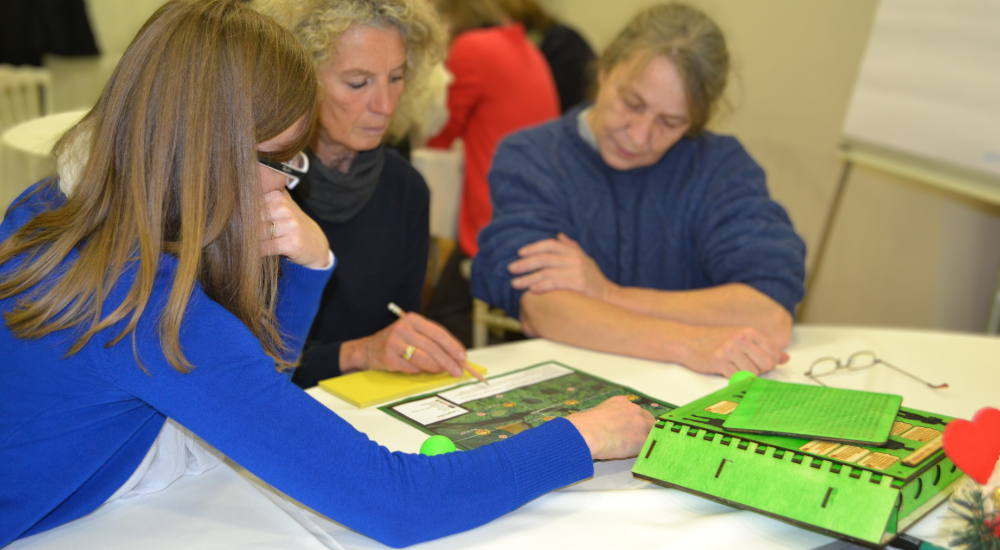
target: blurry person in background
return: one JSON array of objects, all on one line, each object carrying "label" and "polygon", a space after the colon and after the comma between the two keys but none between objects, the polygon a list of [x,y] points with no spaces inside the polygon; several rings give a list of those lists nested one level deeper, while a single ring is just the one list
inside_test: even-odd
[{"label": "blurry person in background", "polygon": [[[444,328],[420,315],[428,258],[429,236],[429,192],[425,181],[409,163],[382,144],[386,138],[426,133],[425,127],[414,127],[421,93],[433,69],[444,57],[447,37],[435,13],[426,0],[256,0],[251,6],[289,28],[311,54],[320,82],[319,124],[306,152],[309,160],[308,173],[292,191],[292,198],[320,225],[338,259],[338,268],[327,285],[301,361],[292,378],[301,387],[315,386],[320,380],[350,372],[368,369],[413,373],[442,371],[461,377],[466,348]],[[392,301],[408,312],[399,319],[386,307]]]},{"label": "blurry person in background", "polygon": [[521,320],[526,333],[592,349],[681,364],[695,371],[728,376],[739,370],[763,373],[786,361],[795,305],[804,295],[805,247],[783,208],[769,197],[764,172],[735,139],[704,130],[724,90],[729,71],[729,55],[722,31],[702,12],[679,3],[651,7],[637,15],[611,44],[600,60],[599,88],[594,105],[574,109],[555,122],[515,134],[500,144],[489,175],[495,216],[480,238],[481,249],[471,268],[474,294]]},{"label": "blurry person in background", "polygon": [[510,18],[523,24],[531,40],[540,50],[545,57],[551,69],[558,92],[562,113],[566,112],[588,98],[593,89],[596,70],[596,56],[587,41],[574,29],[557,21],[534,0],[498,0],[499,4]]},{"label": "blurry person in background", "polygon": [[455,78],[448,90],[449,119],[442,132],[427,143],[431,147],[448,148],[457,137],[464,141],[464,176],[458,223],[458,247],[446,265],[427,314],[443,322],[464,339],[471,338],[471,295],[467,279],[459,274],[462,261],[475,256],[478,250],[477,240],[480,230],[488,224],[492,214],[487,174],[497,146],[504,137],[518,130],[554,119],[560,114],[559,99],[549,66],[544,57],[530,41],[522,24],[511,21],[495,0],[434,0],[434,6],[449,29],[452,39],[445,65]]}]

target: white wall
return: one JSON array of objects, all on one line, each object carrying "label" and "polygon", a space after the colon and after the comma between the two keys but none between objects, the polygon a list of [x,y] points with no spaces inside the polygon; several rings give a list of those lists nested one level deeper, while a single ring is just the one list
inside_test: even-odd
[{"label": "white wall", "polygon": [[105,83],[110,76],[118,60],[142,25],[165,0],[87,0],[86,5],[88,16],[101,56],[97,58],[78,58],[47,55],[43,64],[53,72],[53,93],[56,112],[87,109],[95,104]]},{"label": "white wall", "polygon": [[[768,173],[771,193],[785,206],[809,248],[809,266],[813,266],[815,251],[841,169],[836,153],[847,106],[874,16],[877,0],[686,0],[714,18],[726,34],[734,60],[735,74],[727,98],[734,109],[714,122],[713,130],[736,135]],[[874,171],[856,168],[850,179],[821,270],[817,274],[802,322],[915,327],[971,331],[983,331],[1000,263],[1000,209]],[[640,0],[540,0],[551,12],[578,29],[598,49],[603,48],[638,10],[655,2]]]}]

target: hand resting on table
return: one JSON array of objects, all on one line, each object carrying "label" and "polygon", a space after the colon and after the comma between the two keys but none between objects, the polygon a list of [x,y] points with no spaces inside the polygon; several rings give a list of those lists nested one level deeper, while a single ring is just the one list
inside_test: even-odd
[{"label": "hand resting on table", "polygon": [[624,396],[615,396],[589,410],[573,414],[566,417],[580,432],[587,444],[594,459],[612,459],[629,458],[637,456],[645,442],[655,420],[650,413],[630,401]]},{"label": "hand resting on table", "polygon": [[[750,286],[737,283],[701,289],[674,291],[621,286],[608,279],[597,264],[575,240],[560,232],[556,238],[543,239],[518,249],[519,258],[508,265],[509,272],[515,276],[510,283],[513,288],[528,291],[521,298],[521,320],[525,333],[598,350],[629,354],[651,359],[679,363],[697,372],[727,376],[743,369],[760,375],[789,360],[781,348],[790,335],[791,317],[780,305]],[[630,342],[623,350],[613,342]]]}]

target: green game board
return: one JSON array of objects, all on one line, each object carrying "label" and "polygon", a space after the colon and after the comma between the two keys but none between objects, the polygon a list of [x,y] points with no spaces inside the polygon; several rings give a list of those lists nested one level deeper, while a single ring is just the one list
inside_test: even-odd
[{"label": "green game board", "polygon": [[444,435],[453,441],[459,450],[469,450],[510,437],[555,418],[586,410],[615,395],[628,395],[629,399],[656,416],[673,409],[674,405],[651,398],[631,389],[576,370],[560,363],[549,361],[501,376],[490,377],[488,386],[477,383],[466,384],[450,390],[408,398],[379,408],[383,411],[431,435]]},{"label": "green game board", "polygon": [[724,429],[724,421],[740,404],[754,378],[735,383],[698,400],[660,415],[632,470],[635,477],[702,496],[729,505],[762,513],[800,526],[871,547],[882,547],[949,496],[963,474],[945,455],[941,446],[941,432],[950,417],[900,407],[886,445],[877,447],[762,434],[733,433]]}]

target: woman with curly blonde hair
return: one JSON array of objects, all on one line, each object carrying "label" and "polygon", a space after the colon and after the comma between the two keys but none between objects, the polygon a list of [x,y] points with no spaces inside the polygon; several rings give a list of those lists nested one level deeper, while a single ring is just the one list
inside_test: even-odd
[{"label": "woman with curly blonde hair", "polygon": [[[418,114],[425,111],[418,99],[435,67],[443,60],[447,37],[430,4],[424,0],[257,0],[251,5],[291,30],[310,53],[321,82],[319,125],[310,143],[308,177],[291,193],[304,210],[320,224],[339,260],[339,267],[327,288],[302,361],[292,379],[304,388],[345,372],[369,369],[416,373],[445,371],[460,377],[465,348],[446,329],[415,312],[421,309],[429,240],[429,192],[423,179],[410,165],[383,145],[383,141],[433,132]],[[410,312],[398,319],[386,307],[391,301]]]}]

